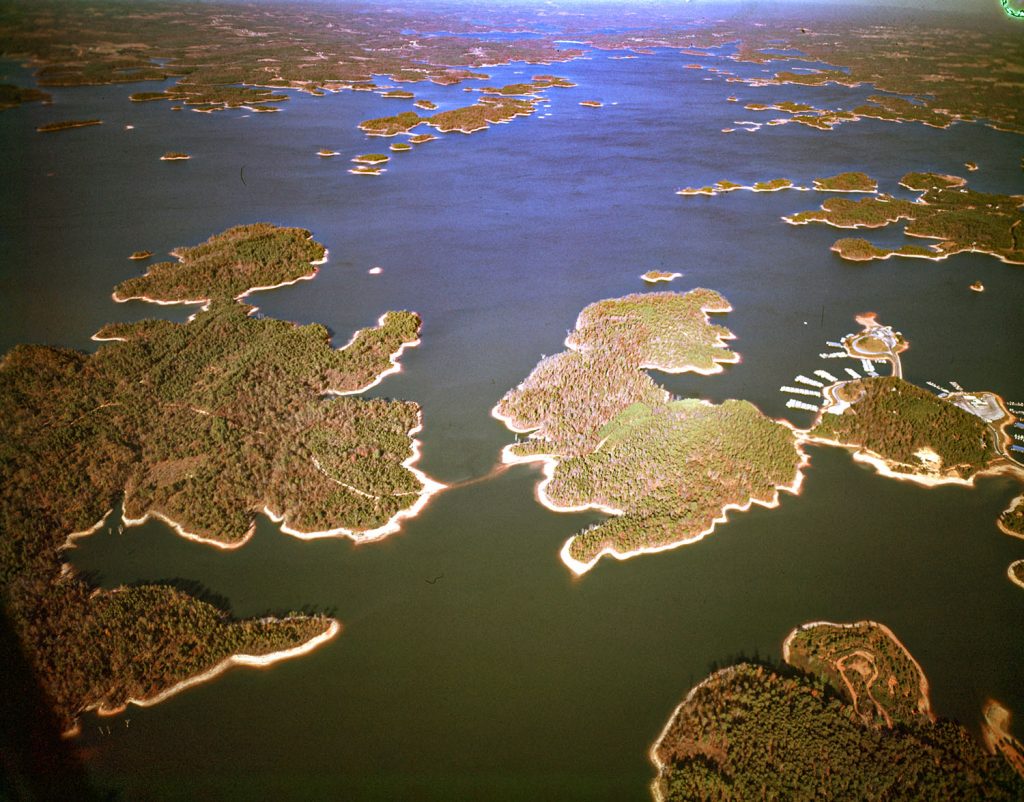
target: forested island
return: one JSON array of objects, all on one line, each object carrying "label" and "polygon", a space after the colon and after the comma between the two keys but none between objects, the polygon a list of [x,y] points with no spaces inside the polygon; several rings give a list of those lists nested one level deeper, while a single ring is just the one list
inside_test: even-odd
[{"label": "forested island", "polygon": [[0,110],[14,108],[24,103],[35,102],[49,102],[53,99],[50,94],[34,88],[19,87],[15,85],[6,83],[0,83]]},{"label": "forested island", "polygon": [[881,228],[906,219],[905,233],[910,236],[939,240],[928,247],[905,245],[898,248],[880,248],[861,238],[843,238],[831,247],[844,258],[857,261],[903,256],[938,260],[966,251],[986,253],[1012,264],[1024,264],[1024,196],[982,193],[967,189],[965,178],[940,174],[912,172],[903,176],[899,185],[922,194],[913,202],[881,194],[859,200],[831,197],[817,210],[798,212],[783,219],[794,225],[821,222],[840,228]]},{"label": "forested island", "polygon": [[721,180],[712,185],[707,185],[700,187],[688,187],[678,190],[676,194],[687,196],[692,195],[704,195],[713,196],[739,190],[746,190],[756,192],[773,192],[788,189],[803,189],[797,186],[789,179],[780,178],[776,179],[758,181],[749,186],[740,184],[729,180]]},{"label": "forested island", "polygon": [[[891,376],[871,376],[835,381],[821,389],[824,402],[810,428],[797,434],[802,442],[838,446],[852,451],[855,460],[869,464],[884,476],[930,486],[951,483],[971,485],[979,474],[1002,473],[1024,481],[1024,466],[1008,452],[1014,441],[1008,433],[1009,426],[1016,420],[1000,397],[990,392],[941,391],[938,395],[903,380],[899,354],[909,346],[903,335],[879,324],[872,313],[857,318],[864,326],[862,333],[846,335],[841,343],[849,357],[871,361],[888,360],[894,372]],[[1018,496],[996,521],[1002,532],[1019,537],[1024,536],[1024,496]],[[1012,565],[1008,572],[1011,580],[1017,581],[1019,573]]]},{"label": "forested island", "polygon": [[366,540],[392,533],[440,487],[414,468],[420,412],[416,403],[352,397],[396,368],[401,349],[418,341],[419,317],[409,312],[390,312],[339,350],[332,349],[327,329],[250,316],[251,309],[235,301],[260,282],[276,283],[311,271],[310,257],[322,257],[326,250],[305,231],[258,224],[234,228],[195,247],[178,249],[179,262],[154,265],[144,277],[120,284],[118,289],[167,302],[208,301],[187,324],[155,320],[105,326],[95,337],[106,342],[93,354],[41,346],[16,346],[0,361],[0,439],[6,445],[0,473],[6,493],[0,503],[0,560],[4,603],[26,655],[65,729],[85,710],[114,711],[130,701],[149,704],[235,663],[262,665],[308,650],[338,632],[338,623],[317,615],[235,622],[223,611],[171,587],[153,584],[97,591],[62,564],[61,551],[102,525],[110,510],[121,507],[126,525],[160,516],[185,538],[225,548],[241,546],[251,535],[257,510],[285,522],[284,530],[301,537],[340,535]]},{"label": "forested island", "polygon": [[745,662],[718,671],[693,688],[674,712],[650,752],[658,773],[651,790],[659,802],[705,799],[974,799],[1015,800],[1024,795],[1024,781],[1001,755],[987,754],[961,725],[932,716],[926,679],[917,662],[887,627],[868,621],[852,624],[812,623],[797,628],[785,639],[783,664],[775,666]]},{"label": "forested island", "polygon": [[196,246],[176,248],[172,253],[178,261],[153,263],[143,276],[126,280],[116,286],[113,295],[116,301],[137,299],[161,303],[205,303],[214,298],[239,298],[257,289],[266,289],[315,276],[317,266],[326,257],[326,249],[312,239],[311,232],[305,229],[280,227],[265,223],[233,227]]},{"label": "forested island", "polygon": [[365,120],[357,126],[367,134],[378,136],[392,136],[409,132],[419,125],[428,125],[442,132],[472,133],[486,129],[492,124],[508,122],[519,116],[529,116],[535,112],[537,97],[517,97],[500,94],[487,94],[482,96],[472,105],[437,113],[431,116],[422,117],[414,112],[403,112],[395,116]]},{"label": "forested island", "polygon": [[68,120],[49,123],[41,125],[36,128],[37,132],[55,132],[77,128],[94,126],[102,124],[102,120],[96,119],[84,119],[80,120]]},{"label": "forested island", "polygon": [[821,191],[846,192],[875,192],[879,186],[876,181],[863,172],[845,172],[834,176],[813,180],[814,189]]},{"label": "forested island", "polygon": [[711,290],[699,289],[684,293],[651,293],[598,302],[584,309],[566,341],[569,350],[543,359],[525,381],[504,396],[492,413],[514,431],[531,433],[527,439],[506,447],[502,458],[507,462],[539,460],[545,464],[545,478],[538,490],[542,503],[555,510],[601,509],[614,517],[571,538],[560,552],[564,563],[577,574],[590,570],[605,553],[620,559],[696,541],[711,531],[727,509],[748,507],[751,503],[774,504],[779,489],[797,489],[803,459],[791,429],[766,417],[746,401],[729,400],[718,406],[694,399],[675,399],[644,371],[713,373],[739,357],[724,346],[731,333],[709,321],[707,315],[731,310],[727,300]]}]

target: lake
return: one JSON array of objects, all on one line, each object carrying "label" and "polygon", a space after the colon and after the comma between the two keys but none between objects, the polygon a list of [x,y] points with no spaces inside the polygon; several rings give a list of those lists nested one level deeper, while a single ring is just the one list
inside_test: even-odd
[{"label": "lake", "polygon": [[[787,177],[799,185],[847,170],[864,170],[890,193],[908,170],[964,174],[979,191],[1020,191],[1020,137],[967,123],[944,130],[866,120],[825,132],[794,125],[721,133],[738,120],[766,119],[742,104],[792,100],[853,107],[872,90],[733,85],[684,65],[698,62],[756,76],[764,67],[662,51],[629,61],[598,50],[568,65],[487,67],[495,86],[550,72],[577,81],[578,89],[552,89],[537,115],[468,136],[453,133],[393,157],[382,177],[348,175],[348,158],[402,139],[367,138],[356,123],[412,108],[411,102],[352,92],[320,98],[294,93],[278,114],[172,112],[166,103],[129,104],[127,95],[155,84],[52,90],[54,104],[5,112],[0,147],[20,157],[0,162],[2,347],[37,342],[92,350],[90,335],[106,322],[158,316],[184,321],[190,310],[111,301],[112,286],[140,270],[127,254],[194,244],[232,225],[260,221],[307,227],[331,252],[316,280],[250,296],[265,316],[328,325],[338,345],[389,309],[413,309],[423,317],[422,343],[370,394],[416,400],[424,407],[422,470],[451,486],[396,535],[358,548],[346,540],[299,541],[261,517],[251,543],[227,553],[185,541],[157,521],[123,531],[106,527],[70,552],[74,565],[101,586],[170,580],[245,617],[307,609],[330,612],[345,624],[343,634],[311,655],[262,671],[238,669],[155,707],[108,720],[85,715],[79,744],[94,782],[132,798],[649,799],[648,747],[686,691],[714,668],[746,655],[777,659],[787,631],[806,621],[876,619],[892,627],[929,676],[935,710],[978,731],[982,703],[991,696],[1023,716],[1024,593],[1005,578],[1008,563],[1024,556],[1024,543],[999,533],[994,520],[1021,488],[1007,477],[982,479],[975,488],[924,488],[880,478],[839,450],[815,446],[802,495],[739,514],[698,544],[621,563],[607,560],[577,579],[557,559],[563,541],[601,515],[549,513],[533,499],[540,468],[521,465],[489,477],[510,434],[488,411],[547,354],[556,353],[584,305],[647,288],[638,276],[651,268],[683,273],[668,289],[713,288],[730,300],[735,311],[714,319],[733,330],[742,360],[715,377],[653,375],[673,392],[715,400],[745,397],[770,415],[807,426],[810,414],[787,409],[779,386],[821,366],[825,343],[855,329],[854,314],[871,310],[907,335],[904,376],[1024,399],[1021,269],[972,253],[941,261],[842,262],[828,247],[842,234],[826,226],[786,226],[780,216],[819,205],[828,194],[792,191],[681,198],[680,187]],[[446,110],[471,102],[460,86],[402,85]],[[56,134],[35,134],[42,121],[97,116],[105,124]],[[168,149],[192,154],[188,162],[159,162]],[[26,71],[9,63],[3,70],[24,84]],[[316,157],[321,146],[342,152],[333,160]]]}]

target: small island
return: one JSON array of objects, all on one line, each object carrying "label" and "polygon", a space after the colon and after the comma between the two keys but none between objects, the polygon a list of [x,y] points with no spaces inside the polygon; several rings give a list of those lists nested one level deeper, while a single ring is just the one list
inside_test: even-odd
[{"label": "small island", "polygon": [[707,185],[700,187],[687,187],[679,190],[675,193],[684,196],[703,195],[712,196],[740,190],[759,192],[773,192],[788,189],[802,190],[806,188],[796,186],[791,180],[783,178],[763,181],[758,181],[751,185],[744,185],[728,180],[720,180],[711,185]]},{"label": "small island", "polygon": [[1024,559],[1019,559],[1010,564],[1007,571],[1007,574],[1012,583],[1024,588]]},{"label": "small island", "polygon": [[389,90],[381,93],[381,97],[385,98],[402,99],[411,99],[415,96],[413,92],[405,90]]},{"label": "small island", "polygon": [[849,261],[860,261],[885,260],[895,256],[930,259],[934,257],[934,252],[925,246],[905,245],[893,249],[877,247],[867,240],[862,238],[840,238],[829,249],[836,253],[842,258]]},{"label": "small island", "polygon": [[153,256],[153,252],[148,250],[140,250],[132,253],[128,258],[131,260],[144,260],[149,258]]},{"label": "small island", "polygon": [[826,178],[814,179],[814,189],[819,191],[842,192],[864,192],[869,193],[877,191],[878,185],[876,181],[863,172],[846,172]]},{"label": "small island", "polygon": [[1013,499],[1009,506],[1000,516],[998,523],[1000,529],[1006,534],[1024,539],[1024,494]]},{"label": "small island", "polygon": [[378,176],[387,171],[382,167],[363,164],[349,169],[347,172],[356,175],[363,175]]},{"label": "small island", "polygon": [[123,281],[114,288],[113,299],[122,302],[135,299],[164,304],[207,304],[213,297],[228,297],[239,299],[252,292],[282,286],[313,277],[319,265],[326,259],[326,249],[312,239],[312,233],[304,229],[278,227],[265,222],[231,228],[215,236],[199,246],[178,248],[171,252],[178,262],[161,262],[149,266],[145,275]]},{"label": "small island", "polygon": [[14,108],[24,103],[36,102],[49,103],[53,100],[49,93],[33,88],[27,88],[5,83],[0,83],[0,110],[4,110]]},{"label": "small island", "polygon": [[188,153],[168,151],[160,157],[160,161],[178,161],[189,160],[191,157]]},{"label": "small island", "polygon": [[98,119],[87,119],[83,120],[71,120],[49,123],[36,127],[36,132],[55,132],[77,128],[94,126],[102,124],[102,120]]},{"label": "small island", "polygon": [[393,152],[407,152],[412,150],[412,145],[407,143],[403,143],[399,142],[390,144],[389,150]]},{"label": "small island", "polygon": [[[812,623],[796,628],[785,640],[781,665],[744,662],[719,670],[694,687],[673,713],[649,752],[657,773],[652,789],[656,802],[685,802],[696,799],[859,799],[878,798],[879,789],[899,789],[899,798],[1014,800],[1024,795],[1024,782],[1009,759],[986,752],[961,725],[935,718],[931,711],[927,679],[916,660],[888,628],[869,620],[854,624]],[[1008,716],[998,722],[1001,738]]]},{"label": "small island", "polygon": [[413,145],[420,144],[436,140],[438,137],[433,134],[427,133],[417,134],[410,136],[408,142]]},{"label": "small island", "polygon": [[792,180],[782,178],[766,181],[759,181],[754,184],[752,188],[754,192],[772,192],[794,187]]},{"label": "small island", "polygon": [[681,277],[683,274],[676,272],[670,272],[654,270],[650,270],[640,276],[644,281],[649,283],[666,282],[670,282],[676,278]]},{"label": "small island", "polygon": [[572,537],[563,547],[560,558],[576,574],[586,573],[606,554],[620,560],[696,542],[712,531],[730,509],[746,509],[753,503],[774,506],[780,489],[798,490],[804,458],[789,427],[768,418],[747,402],[732,400],[716,405],[693,399],[675,399],[645,371],[716,373],[739,357],[724,344],[733,335],[725,328],[712,324],[707,315],[731,310],[727,301],[712,290],[699,289],[688,292],[639,294],[595,303],[583,310],[565,343],[569,350],[542,360],[526,380],[503,397],[491,413],[516,433],[530,433],[502,451],[504,463],[541,461],[545,477],[537,491],[542,504],[556,511],[599,510],[613,517]]},{"label": "small island", "polygon": [[418,99],[412,104],[416,107],[425,110],[436,110],[439,106],[437,104],[429,100],[423,99]]},{"label": "small island", "polygon": [[592,108],[599,108],[603,106],[603,104],[601,101],[593,100],[584,100],[579,102],[580,106]]},{"label": "small island", "polygon": [[966,185],[966,179],[953,175],[933,173],[912,172],[904,175],[900,180],[899,185],[911,190],[923,192],[931,189],[942,188],[958,188]]},{"label": "small island", "polygon": [[367,154],[359,155],[351,159],[351,161],[359,164],[376,165],[385,163],[389,161],[389,157],[385,154],[381,153],[369,153]]},{"label": "small island", "polygon": [[972,283],[969,287],[970,290],[978,293],[982,292],[986,289],[980,280]]},{"label": "small island", "polygon": [[422,123],[424,119],[414,112],[404,112],[395,116],[372,119],[361,122],[358,127],[366,133],[375,136],[392,136],[407,132]]},{"label": "small island", "polygon": [[340,155],[340,152],[325,147],[320,149],[316,154],[321,157],[328,158]]}]

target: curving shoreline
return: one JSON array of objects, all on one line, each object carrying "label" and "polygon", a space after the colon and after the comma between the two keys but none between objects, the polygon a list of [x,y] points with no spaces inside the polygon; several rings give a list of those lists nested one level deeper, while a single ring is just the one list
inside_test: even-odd
[{"label": "curving shoreline", "polygon": [[658,754],[660,748],[679,712],[692,701],[693,696],[704,687],[717,680],[728,677],[736,671],[736,666],[728,666],[712,673],[699,683],[693,686],[681,702],[676,705],[667,719],[661,731],[650,747],[648,753],[649,759],[656,769],[656,776],[650,787],[655,802],[663,802],[664,798],[661,793],[658,781],[662,771],[665,767]]},{"label": "curving shoreline", "polygon": [[[747,512],[755,505],[770,509],[777,508],[781,503],[782,491],[797,497],[801,492],[805,476],[804,469],[810,465],[810,457],[801,447],[799,437],[796,442],[796,449],[800,458],[796,470],[796,474],[792,482],[782,485],[775,485],[770,498],[764,499],[752,496],[742,503],[731,502],[723,505],[708,527],[700,532],[684,539],[656,546],[646,546],[622,552],[609,545],[600,551],[589,562],[581,562],[570,555],[571,545],[577,536],[573,535],[565,543],[559,553],[560,559],[576,576],[581,576],[596,566],[602,556],[609,556],[621,562],[636,556],[667,551],[696,543],[713,533],[718,525],[728,523],[728,513],[732,511]],[[792,426],[782,419],[772,419],[777,423],[783,424],[792,430]]]},{"label": "curving shoreline", "polygon": [[1011,512],[1018,504],[1024,503],[1024,494],[1021,494],[1010,501],[1009,505],[997,519],[997,526],[1003,533],[1016,538],[1024,539],[1024,533],[1015,531],[1008,528],[1001,520],[1003,514]]},{"label": "curving shoreline", "polygon": [[796,635],[811,628],[824,626],[843,629],[853,629],[863,626],[876,627],[892,642],[900,648],[917,670],[919,679],[918,688],[919,692],[918,709],[934,723],[937,719],[932,709],[930,697],[930,688],[927,677],[920,664],[910,651],[887,625],[868,619],[850,623],[837,623],[823,620],[806,623],[794,628],[783,641],[782,650],[783,659],[787,664],[792,665],[790,658],[792,642]]},{"label": "curving shoreline", "polygon": [[303,531],[290,526],[287,522],[287,511],[278,514],[265,505],[263,511],[273,522],[279,524],[282,532],[302,540],[312,540],[331,537],[346,537],[358,544],[376,541],[401,530],[401,521],[416,517],[426,506],[432,497],[449,486],[431,478],[415,465],[421,457],[421,441],[413,436],[422,430],[422,416],[420,412],[417,423],[407,434],[413,438],[411,442],[411,454],[400,464],[415,475],[422,485],[419,495],[413,505],[399,510],[382,525],[368,530],[354,530],[344,527],[338,527],[327,530]]},{"label": "curving shoreline", "polygon": [[[314,268],[310,273],[271,285],[255,286],[247,289],[233,298],[235,302],[240,302],[254,292],[266,291],[293,285],[301,281],[311,280],[319,274],[319,267],[327,263],[329,256],[329,249],[325,247],[322,257],[309,262],[310,266]],[[111,298],[118,303],[123,303],[136,300],[163,306],[188,305],[201,305],[201,311],[205,311],[209,308],[212,298],[168,300],[157,299],[146,295],[119,296],[115,289],[111,294]],[[181,256],[175,251],[171,251],[171,256],[181,261]],[[124,339],[122,338],[97,338],[91,338],[101,341],[105,339]],[[151,271],[147,270],[143,277],[148,276]],[[313,239],[311,233],[307,240]],[[258,308],[254,307],[253,312]]]},{"label": "curving shoreline", "polygon": [[[264,655],[234,654],[227,657],[206,671],[183,680],[153,696],[140,699],[130,698],[122,705],[115,707],[105,707],[101,702],[84,709],[82,713],[94,711],[101,716],[111,716],[120,714],[131,704],[144,708],[151,707],[164,701],[187,689],[214,679],[233,666],[245,666],[261,668],[267,668],[278,662],[307,654],[334,638],[342,629],[341,623],[335,619],[328,619],[330,623],[327,630],[298,646]],[[77,725],[63,734],[66,738],[78,733],[79,728]]]},{"label": "curving shoreline", "polygon": [[903,463],[895,463],[858,444],[848,444],[818,436],[811,435],[804,430],[797,430],[799,439],[805,443],[841,448],[851,452],[853,461],[872,466],[881,477],[911,482],[923,487],[934,487],[948,485],[956,485],[973,488],[978,477],[1001,475],[1024,476],[1024,470],[1006,460],[1000,460],[974,473],[968,480],[958,476],[938,476],[898,471],[892,466]]},{"label": "curving shoreline", "polygon": [[[401,372],[402,368],[399,360],[406,349],[416,347],[421,344],[421,337],[413,340],[403,341],[395,351],[388,356],[391,366],[380,373],[367,385],[351,390],[345,390],[327,389],[323,391],[323,395],[342,396],[360,394],[378,385],[388,376]],[[369,329],[358,329],[353,335],[348,342],[336,350],[343,351],[353,344],[360,334]],[[385,312],[378,319],[377,323],[378,327],[383,327],[390,312]]]},{"label": "curving shoreline", "polygon": [[[796,496],[800,494],[805,476],[804,469],[810,465],[810,456],[802,447],[800,432],[784,419],[771,419],[776,423],[781,424],[797,435],[795,445],[799,458],[794,478],[790,483],[775,486],[770,498],[764,499],[753,497],[742,503],[729,503],[721,507],[706,529],[697,534],[681,540],[655,546],[646,546],[623,552],[607,546],[587,562],[583,562],[571,556],[570,549],[577,535],[570,537],[563,545],[559,552],[560,560],[577,576],[581,576],[596,566],[603,556],[609,556],[621,562],[636,556],[667,551],[698,542],[713,532],[718,524],[727,523],[729,511],[747,512],[754,504],[770,509],[780,506],[782,491]],[[511,452],[515,444],[507,444],[501,451],[501,463],[505,465],[526,464],[536,462],[542,463],[543,480],[535,487],[535,499],[544,507],[555,513],[598,511],[611,516],[624,516],[625,511],[596,502],[569,506],[563,506],[551,500],[546,491],[562,458],[553,454],[517,455]],[[535,431],[536,427],[522,428],[512,419],[499,412],[497,403],[490,411],[490,416],[503,423],[511,432],[523,434]],[[710,402],[702,400],[700,403],[711,406]]]}]

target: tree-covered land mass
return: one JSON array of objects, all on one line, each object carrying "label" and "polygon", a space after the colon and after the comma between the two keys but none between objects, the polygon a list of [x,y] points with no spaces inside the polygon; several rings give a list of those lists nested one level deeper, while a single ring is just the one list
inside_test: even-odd
[{"label": "tree-covered land mass", "polygon": [[784,58],[771,50],[795,50],[832,67],[815,72],[797,72],[782,68],[770,78],[735,78],[760,85],[790,83],[817,85],[833,82],[849,85],[868,84],[889,95],[877,94],[853,112],[826,112],[837,122],[852,122],[861,117],[894,120],[914,120],[942,126],[958,121],[978,121],[1002,129],[1024,132],[1024,96],[1017,68],[1024,60],[1024,43],[1013,25],[983,24],[965,26],[960,15],[929,8],[928,15],[893,9],[886,13],[846,8],[841,16],[819,12],[808,6],[797,11],[780,7],[773,12],[763,11],[754,18],[749,14],[705,24],[684,26],[677,24],[685,12],[650,15],[645,29],[619,33],[600,32],[589,36],[595,46],[636,51],[646,47],[715,48],[726,42],[737,42],[736,60],[764,64]]},{"label": "tree-covered land mass", "polygon": [[869,261],[873,259],[884,259],[894,256],[899,256],[921,258],[935,258],[935,252],[926,247],[914,245],[904,245],[894,249],[877,247],[868,240],[861,238],[841,238],[831,246],[831,250],[837,253],[844,259],[851,261]]},{"label": "tree-covered land mass", "polygon": [[358,127],[366,133],[384,136],[391,136],[409,131],[425,120],[415,112],[403,112],[397,115],[366,120],[360,123]]},{"label": "tree-covered land mass", "polygon": [[791,180],[783,178],[755,182],[753,189],[757,191],[775,191],[792,187],[793,183]]},{"label": "tree-covered land mass", "polygon": [[468,133],[486,129],[490,124],[507,122],[519,116],[529,116],[535,112],[535,100],[511,97],[484,95],[473,105],[438,113],[424,120],[429,125],[442,132],[457,131]]},{"label": "tree-covered land mass", "polygon": [[981,419],[917,386],[893,376],[863,378],[844,384],[844,395],[852,400],[851,406],[839,415],[825,414],[809,432],[811,436],[865,449],[881,457],[894,472],[910,474],[921,474],[967,479],[990,465],[998,456],[990,430]]},{"label": "tree-covered land mass", "polygon": [[1006,262],[1016,264],[1024,263],[1024,196],[975,192],[965,187],[966,181],[960,177],[928,173],[907,173],[901,180],[901,185],[923,194],[913,202],[882,194],[857,200],[831,197],[817,210],[799,212],[784,218],[792,224],[819,222],[846,228],[878,228],[906,219],[906,235],[939,240],[928,247],[905,246],[894,249],[878,248],[861,239],[841,240],[832,247],[842,256],[855,260],[904,256],[940,259],[965,251],[976,251],[992,255]]},{"label": "tree-covered land mass", "polygon": [[[934,722],[912,718],[891,728],[864,721],[847,699],[837,694],[828,680],[783,666],[777,668],[741,663],[714,673],[691,691],[672,716],[651,753],[659,772],[653,786],[656,801],[781,799],[794,800],[841,799],[903,799],[1015,800],[1024,795],[1024,782],[1002,758],[986,753],[961,725],[945,720]],[[852,639],[845,647],[855,648]]]},{"label": "tree-covered land mass", "polygon": [[894,222],[913,219],[916,212],[915,203],[884,194],[871,197],[858,199],[835,197],[827,198],[818,210],[803,211],[788,216],[784,219],[793,224],[804,224],[812,222],[824,222],[834,226],[844,228],[879,228]]},{"label": "tree-covered land mass", "polygon": [[642,549],[675,544],[696,538],[708,531],[726,505],[744,505],[752,499],[772,501],[778,486],[792,483],[800,460],[792,434],[786,427],[766,417],[749,402],[729,399],[719,405],[709,405],[693,399],[672,401],[654,408],[639,403],[626,409],[602,428],[603,442],[591,455],[569,457],[560,461],[545,494],[560,507],[598,504],[624,513],[576,535],[571,542],[569,556],[582,563],[592,562],[606,549],[622,554]]},{"label": "tree-covered land mass", "polygon": [[744,505],[752,498],[772,499],[776,486],[793,482],[800,459],[792,432],[741,400],[713,406],[693,399],[673,399],[644,370],[715,372],[719,363],[736,361],[736,355],[725,348],[722,340],[731,336],[727,329],[710,323],[706,313],[729,311],[728,301],[712,290],[700,289],[685,293],[651,293],[598,302],[584,309],[566,342],[569,350],[542,360],[526,380],[503,397],[495,409],[515,430],[532,432],[526,440],[508,447],[512,460],[544,455],[557,461],[543,494],[559,507],[600,506],[621,514],[571,539],[568,556],[579,563],[592,563],[605,548],[623,554],[641,549],[678,543],[697,537],[728,504]]},{"label": "tree-covered land mass", "polygon": [[[224,2],[192,6],[158,0],[138,9],[107,1],[77,3],[56,1],[9,7],[0,13],[0,49],[5,55],[31,61],[41,86],[74,86],[178,79],[166,92],[135,92],[133,101],[170,99],[206,111],[232,107],[281,102],[288,98],[280,89],[295,89],[319,96],[332,91],[374,89],[374,77],[383,75],[400,82],[429,81],[445,85],[488,77],[472,70],[479,65],[524,61],[540,65],[577,57],[582,51],[557,45],[552,37],[503,42],[471,34],[492,30],[492,25],[475,23],[444,12],[411,8],[386,14],[372,14],[357,6],[331,5],[304,7],[288,3],[265,3],[255,7]],[[413,32],[444,30],[469,36],[416,36]]]},{"label": "tree-covered land mass", "polygon": [[874,192],[878,186],[876,181],[863,172],[845,172],[834,176],[814,179],[814,186],[815,190],[841,191]]},{"label": "tree-covered land mass", "polygon": [[509,96],[528,96],[536,94],[550,88],[570,88],[577,85],[567,79],[552,75],[537,75],[529,82],[522,82],[506,85],[502,87],[484,87],[479,90],[484,93]]},{"label": "tree-covered land mass", "polygon": [[274,286],[314,275],[317,267],[311,263],[324,259],[325,248],[312,239],[311,231],[298,228],[285,228],[266,223],[258,223],[234,227],[214,236],[201,245],[174,249],[178,262],[163,262],[152,264],[144,275],[121,282],[114,290],[116,300],[139,298],[165,302],[198,302],[213,299],[228,300],[239,296],[254,288]]},{"label": "tree-covered land mass", "polygon": [[1013,561],[1008,569],[1008,574],[1013,582],[1024,589],[1024,559]]},{"label": "tree-covered land mass", "polygon": [[935,188],[958,188],[966,185],[966,180],[957,176],[927,172],[911,172],[904,175],[900,180],[899,184],[911,190],[923,192]]},{"label": "tree-covered land mass", "polygon": [[[233,273],[230,268],[251,258],[273,264],[324,252],[303,230],[255,226],[236,229],[183,252],[183,264],[203,264],[206,268],[163,277],[167,298],[209,296],[210,306],[182,325],[159,319],[106,326],[96,337],[108,341],[93,354],[40,346],[16,346],[0,361],[0,478],[6,491],[0,501],[0,590],[27,657],[65,725],[91,707],[116,708],[132,698],[146,700],[238,653],[260,655],[295,647],[329,631],[331,620],[306,616],[238,622],[212,606],[168,586],[140,586],[98,591],[62,568],[60,553],[73,533],[86,532],[123,498],[124,517],[131,522],[156,513],[176,523],[180,533],[224,546],[244,543],[258,511],[268,510],[302,533],[334,530],[358,533],[382,527],[415,501],[424,487],[405,463],[414,454],[409,432],[419,424],[419,408],[410,402],[323,395],[359,391],[393,366],[393,354],[418,336],[419,318],[410,312],[388,312],[377,327],[362,330],[341,350],[332,349],[327,329],[250,316],[250,308],[231,300],[241,287],[239,274],[260,282],[262,274]],[[255,229],[269,235],[263,239],[238,235]]]},{"label": "tree-covered land mass", "polygon": [[931,107],[922,102],[913,102],[903,98],[891,95],[870,95],[867,103],[856,106],[851,112],[857,117],[902,122],[919,122],[932,127],[947,128],[956,121],[956,117],[941,109]]},{"label": "tree-covered land mass", "polygon": [[103,122],[98,119],[83,119],[81,120],[68,120],[42,124],[35,129],[39,132],[54,132],[77,128],[99,125]]},{"label": "tree-covered land mass", "polygon": [[1001,526],[1010,533],[1024,537],[1024,494],[1014,499],[1009,508],[1002,513],[999,519]]},{"label": "tree-covered land mass", "polygon": [[0,110],[14,108],[24,103],[33,102],[49,102],[52,98],[50,94],[34,88],[25,88],[3,82],[0,86]]},{"label": "tree-covered land mass", "polygon": [[933,721],[926,679],[920,667],[905,648],[888,628],[871,621],[864,621],[853,624],[814,623],[799,627],[790,634],[784,645],[784,657],[789,664],[826,682],[846,700],[864,724],[889,727],[929,723]]},{"label": "tree-covered land mass", "polygon": [[130,95],[129,99],[134,102],[149,102],[161,100],[169,100],[189,106],[193,106],[207,112],[230,108],[246,107],[251,108],[259,106],[266,110],[273,107],[266,105],[289,101],[289,95],[263,88],[203,85],[195,86],[183,82],[162,92],[141,92]]}]

